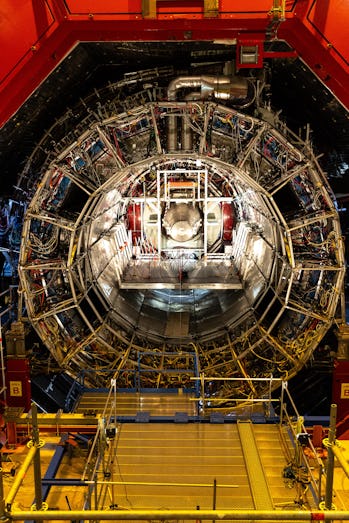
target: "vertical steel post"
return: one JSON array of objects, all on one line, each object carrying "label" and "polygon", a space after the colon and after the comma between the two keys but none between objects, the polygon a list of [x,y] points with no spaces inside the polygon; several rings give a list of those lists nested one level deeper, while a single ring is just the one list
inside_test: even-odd
[{"label": "vertical steel post", "polygon": [[[217,498],[217,481],[215,477],[213,485],[213,510],[216,510]],[[215,523],[215,520],[212,520],[212,523]]]},{"label": "vertical steel post", "polygon": [[207,208],[208,188],[208,173],[207,169],[205,169],[204,174],[204,202],[203,206],[204,224],[204,257],[206,262],[207,250],[207,232],[208,234],[207,227],[207,220],[208,212]]},{"label": "vertical steel post", "polygon": [[34,456],[33,461],[34,476],[35,494],[35,500],[36,510],[41,510],[43,501],[42,496],[41,468],[40,451],[40,444],[38,424],[37,415],[37,407],[35,403],[31,403],[32,421],[32,429],[33,445],[36,447],[37,451]]},{"label": "vertical steel post", "polygon": [[323,466],[320,462],[319,468],[319,472],[318,487],[318,497],[319,503],[321,499],[322,487],[322,478],[323,470]]},{"label": "vertical steel post", "polygon": [[94,482],[94,510],[98,510],[98,494],[97,490],[98,486],[97,479],[97,473]]},{"label": "vertical steel post", "polygon": [[268,396],[267,411],[266,413],[268,418],[270,418],[271,414],[271,408],[272,392],[272,388],[273,374],[270,375],[269,387]]},{"label": "vertical steel post", "polygon": [[4,403],[6,404],[6,387],[5,368],[4,355],[2,339],[2,319],[0,316],[0,356],[1,364],[0,362],[1,368],[1,381],[2,379],[1,388],[1,393],[3,396]]},{"label": "vertical steel post", "polygon": [[4,494],[3,475],[2,464],[2,460],[1,451],[0,453],[0,520],[4,520],[5,518],[5,503]]},{"label": "vertical steel post", "polygon": [[[161,210],[161,185],[160,172],[161,171],[157,170],[157,230],[158,256],[159,264],[161,259],[162,241],[162,233]],[[167,189],[166,184],[167,186],[167,175],[165,172],[164,189],[164,197],[167,198],[166,189]]]},{"label": "vertical steel post", "polygon": [[283,421],[284,400],[284,393],[285,389],[287,386],[287,382],[284,382],[283,380],[282,385],[281,391],[280,406],[280,425],[282,425]]},{"label": "vertical steel post", "polygon": [[330,417],[330,421],[328,437],[328,456],[327,460],[326,481],[325,504],[325,510],[332,510],[333,483],[334,467],[334,455],[332,447],[335,443],[336,430],[337,404],[331,404]]},{"label": "vertical steel post", "polygon": [[202,414],[204,417],[205,413],[205,383],[204,372],[200,372],[200,384],[202,403]]},{"label": "vertical steel post", "polygon": [[[301,445],[299,440],[297,436],[296,439],[296,446],[295,450],[296,454],[295,455],[296,466],[297,468],[301,467],[302,463],[302,454]],[[303,432],[304,418],[300,415],[297,420],[296,429],[296,435],[297,435]]]}]

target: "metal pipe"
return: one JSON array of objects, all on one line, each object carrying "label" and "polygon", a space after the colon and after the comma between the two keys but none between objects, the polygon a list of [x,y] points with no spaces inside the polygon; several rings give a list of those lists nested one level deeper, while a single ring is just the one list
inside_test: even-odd
[{"label": "metal pipe", "polygon": [[0,362],[1,370],[2,388],[1,392],[3,395],[3,400],[6,405],[7,397],[6,379],[5,372],[4,351],[3,347],[2,336],[2,321],[0,317]]},{"label": "metal pipe", "polygon": [[[191,151],[193,146],[193,132],[189,124],[189,118],[188,113],[184,113],[182,119],[182,129],[181,133],[182,147],[182,151]],[[193,91],[185,96],[185,101],[192,101],[201,99],[201,91],[197,92]]]},{"label": "metal pipe", "polygon": [[[108,481],[100,480],[102,481],[83,480],[71,478],[59,478],[45,479],[41,480],[43,485],[68,486],[77,486],[100,485],[121,485],[144,486],[189,487],[212,487],[212,483],[184,483],[162,482],[150,482],[122,481]],[[237,484],[219,484],[219,488],[238,488],[241,486]]]},{"label": "metal pipe", "polygon": [[189,122],[189,118],[188,114],[184,114],[182,120],[181,140],[182,140],[181,146],[182,150],[187,152],[192,150],[193,144],[193,137],[192,130],[190,127]]},{"label": "metal pipe", "polygon": [[[199,76],[187,76],[179,77],[171,81],[168,87],[167,96],[169,101],[175,101],[177,98],[177,93],[180,89],[187,88],[195,89],[200,87],[200,92],[192,93],[195,98],[205,99],[211,95],[219,99],[230,99],[243,100],[247,98],[248,92],[248,81],[244,78],[221,75],[217,76],[203,75]],[[170,114],[168,117],[167,138],[167,148],[168,152],[175,152],[178,148],[178,117]],[[182,126],[182,150],[188,151],[192,149],[192,132],[186,120],[187,116],[184,116]]]},{"label": "metal pipe", "polygon": [[287,386],[287,381],[283,381],[281,385],[281,389],[280,406],[280,425],[282,425],[284,420],[284,416],[285,400],[284,402],[285,389]]},{"label": "metal pipe", "polygon": [[201,91],[201,98],[204,99],[211,95],[221,99],[236,99],[240,100],[246,98],[248,93],[248,83],[246,79],[241,77],[235,77],[220,75],[218,76],[203,75],[199,76],[189,76],[179,77],[170,82],[168,89],[168,100],[172,101],[176,100],[178,90],[185,88],[190,88],[194,89],[200,87]]},{"label": "metal pipe", "polygon": [[0,317],[0,318],[5,315],[8,314],[13,307],[12,305],[9,305],[7,308],[2,311],[1,310]]},{"label": "metal pipe", "polygon": [[[18,471],[15,478],[14,482],[5,500],[5,504],[7,511],[11,510],[11,507],[15,497],[19,489],[28,470],[37,451],[37,447],[32,446],[29,451],[22,465]],[[32,519],[34,518],[30,517],[24,519]]]},{"label": "metal pipe", "polygon": [[326,480],[325,503],[325,509],[331,510],[332,506],[333,487],[334,465],[334,456],[333,447],[335,443],[336,430],[337,404],[331,404],[330,417],[330,422],[328,436],[328,446],[327,444],[328,453],[326,475]]},{"label": "metal pipe", "polygon": [[213,510],[216,510],[217,494],[217,481],[215,477],[213,485]]},{"label": "metal pipe", "polygon": [[168,118],[167,139],[167,151],[169,152],[173,152],[177,150],[178,148],[178,139],[177,135],[178,131],[178,119],[176,115],[169,115]]},{"label": "metal pipe", "polygon": [[[200,401],[204,401],[212,403],[215,402],[229,401],[233,401],[239,403],[268,403],[268,399],[266,398],[255,398],[257,399],[249,398],[239,398],[223,397],[215,398],[203,396],[196,398],[191,398],[188,400],[192,402],[194,401],[198,402]],[[276,398],[271,400],[271,402],[278,403],[280,400]]]},{"label": "metal pipe", "polygon": [[[215,477],[213,485],[213,504],[212,506],[214,512],[216,510],[217,496],[217,481]],[[212,523],[215,523],[215,519],[214,520],[213,518]]]},{"label": "metal pipe", "polygon": [[329,511],[267,510],[153,510],[135,510],[95,510],[61,511],[56,510],[44,511],[19,511],[17,510],[7,514],[10,519],[16,521],[30,519],[38,521],[49,520],[118,520],[197,520],[226,520],[263,521],[267,520],[274,521],[311,521],[318,520],[325,521],[342,520],[349,521],[349,511]]},{"label": "metal pipe", "polygon": [[95,480],[94,489],[93,491],[94,495],[94,504],[95,510],[98,510],[98,499],[97,484],[97,480]]},{"label": "metal pipe", "polygon": [[185,77],[179,77],[171,81],[168,87],[167,96],[169,101],[175,101],[177,97],[177,91],[183,88],[192,88],[201,87],[202,81],[203,76],[191,76]]},{"label": "metal pipe", "polygon": [[42,485],[45,486],[87,486],[93,483],[94,485],[94,482],[85,481],[77,479],[65,479],[55,478],[47,479],[43,478],[42,481]]},{"label": "metal pipe", "polygon": [[318,500],[321,500],[322,498],[322,476],[324,472],[324,469],[322,463],[319,463],[319,470],[318,487]]},{"label": "metal pipe", "polygon": [[32,425],[33,443],[37,450],[34,456],[33,461],[34,475],[35,497],[36,510],[41,510],[43,501],[42,495],[41,472],[40,447],[39,431],[38,426],[37,411],[37,407],[35,403],[31,403],[32,419]]},{"label": "metal pipe", "polygon": [[334,455],[337,459],[343,470],[348,478],[349,478],[349,464],[347,460],[347,458],[343,457],[342,453],[341,452],[341,448],[336,446],[335,443],[332,447],[332,451]]},{"label": "metal pipe", "polygon": [[4,520],[5,518],[5,506],[4,491],[3,476],[2,461],[2,457],[0,452],[0,520]]},{"label": "metal pipe", "polygon": [[[256,381],[261,382],[268,381],[268,382],[272,380],[274,382],[283,382],[282,378],[258,377],[252,377],[254,378],[248,377],[241,377],[235,378],[225,377],[221,378],[217,377],[213,377],[205,376],[204,379],[206,381],[223,381],[221,380],[228,381],[252,381],[252,382]],[[197,377],[193,376],[195,377],[190,377],[190,380],[194,380],[201,381],[203,377]],[[284,382],[286,385],[287,386],[287,382]]]}]

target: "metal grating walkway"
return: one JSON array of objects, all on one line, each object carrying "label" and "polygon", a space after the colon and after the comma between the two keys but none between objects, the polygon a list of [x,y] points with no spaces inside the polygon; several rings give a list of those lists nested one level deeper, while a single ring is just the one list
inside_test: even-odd
[{"label": "metal grating walkway", "polygon": [[237,422],[238,431],[241,443],[241,447],[245,462],[255,509],[260,510],[269,510],[273,509],[273,505],[266,478],[255,439],[252,423],[249,421]]}]

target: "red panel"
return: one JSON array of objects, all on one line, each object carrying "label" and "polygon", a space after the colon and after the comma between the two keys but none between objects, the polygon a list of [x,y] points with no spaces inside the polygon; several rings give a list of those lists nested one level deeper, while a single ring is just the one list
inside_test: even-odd
[{"label": "red panel", "polygon": [[18,359],[14,358],[8,358],[6,364],[6,383],[7,391],[6,389],[7,407],[16,407],[23,408],[26,413],[30,410],[31,400],[31,390],[30,371],[29,360],[25,358]]},{"label": "red panel", "polygon": [[[0,39],[2,54],[0,65],[0,128],[8,120],[74,46],[79,41],[147,41],[220,40],[247,39],[258,32],[262,41],[270,24],[269,10],[272,4],[271,0],[220,0],[218,18],[204,19],[202,0],[175,0],[158,2],[157,18],[153,20],[143,19],[141,13],[142,0],[43,0],[39,2],[30,0],[1,0],[0,5]],[[347,35],[349,23],[349,3],[342,0],[289,0],[287,4],[286,19],[278,28],[278,37],[284,39],[293,46],[308,65],[345,106],[349,107],[349,80]]]},{"label": "red panel", "polygon": [[[190,20],[185,19],[167,20],[136,20],[136,15],[132,15],[134,20],[120,20],[115,15],[104,20],[91,19],[87,17],[75,17],[74,21],[66,19],[55,25],[54,29],[40,41],[35,50],[27,53],[20,64],[14,64],[11,73],[6,78],[0,79],[0,97],[3,102],[0,106],[0,127],[2,127],[39,85],[79,41],[167,41],[200,40],[204,41],[217,39],[226,40],[236,37],[241,26],[246,27],[251,26],[256,31],[265,32],[266,19],[249,20],[233,19],[215,20],[214,25],[210,19]],[[5,50],[11,58],[11,49],[8,44]]]},{"label": "red panel", "polygon": [[223,201],[222,206],[223,229],[223,240],[227,241],[231,241],[232,237],[232,232],[235,222],[235,218],[232,204]]},{"label": "red panel", "polygon": [[77,15],[82,14],[107,14],[126,13],[124,14],[134,13],[141,14],[141,0],[97,0],[65,0],[64,3],[69,14]]},{"label": "red panel", "polygon": [[349,79],[348,46],[347,42],[349,22],[349,3],[341,0],[297,0],[294,9],[294,16],[280,26],[278,36],[284,39],[297,50],[298,54],[316,75],[337,97],[348,110],[349,106]]},{"label": "red panel", "polygon": [[70,50],[72,49],[76,42],[76,37],[70,34],[66,31],[67,27],[62,26],[55,31],[46,45],[41,44],[37,49],[26,54],[21,61],[0,84],[0,97],[2,101],[0,105],[0,127],[2,127],[6,122],[35,90],[40,84],[59,63]]},{"label": "red panel", "polygon": [[[307,17],[307,21],[312,25],[319,36],[325,40],[330,53],[334,52],[339,54],[348,65],[349,59],[349,48],[348,44],[349,28],[347,24],[349,7],[347,1],[339,0],[324,0],[321,2],[313,2]],[[331,2],[331,10],[329,8]]]},{"label": "red panel", "polygon": [[[54,20],[54,16],[47,3],[48,2],[33,2],[30,0],[3,0],[0,4],[0,20],[2,20],[0,34],[0,47],[2,50],[0,64],[0,82],[4,80],[14,67],[20,67],[22,62],[27,54],[32,52],[31,49],[36,46],[40,40],[44,39],[49,30],[53,26]],[[4,53],[4,49],[8,51]]]},{"label": "red panel", "polygon": [[337,404],[337,436],[340,437],[349,429],[349,361],[345,360],[338,360],[336,363],[333,375],[332,403]]},{"label": "red panel", "polygon": [[136,246],[136,241],[141,235],[141,229],[142,225],[141,220],[141,205],[138,203],[133,203],[128,206],[127,212],[128,229],[132,231],[132,244]]},{"label": "red panel", "polygon": [[[142,4],[141,0],[102,0],[65,0],[63,3],[66,8],[68,13],[73,15],[90,14],[96,15],[115,14],[142,14]],[[232,0],[220,0],[219,11],[224,14],[250,14],[255,15],[260,12],[265,18],[271,7],[270,0]],[[198,13],[203,13],[203,0],[157,0],[157,13],[165,12],[174,14],[182,12],[195,11]]]}]

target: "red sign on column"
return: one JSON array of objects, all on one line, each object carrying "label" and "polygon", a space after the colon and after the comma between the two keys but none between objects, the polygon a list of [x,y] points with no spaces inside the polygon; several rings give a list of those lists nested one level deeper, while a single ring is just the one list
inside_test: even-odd
[{"label": "red sign on column", "polygon": [[6,402],[8,407],[16,407],[23,408],[26,413],[30,410],[31,402],[31,390],[30,371],[29,360],[25,358],[8,358],[6,364]]}]

